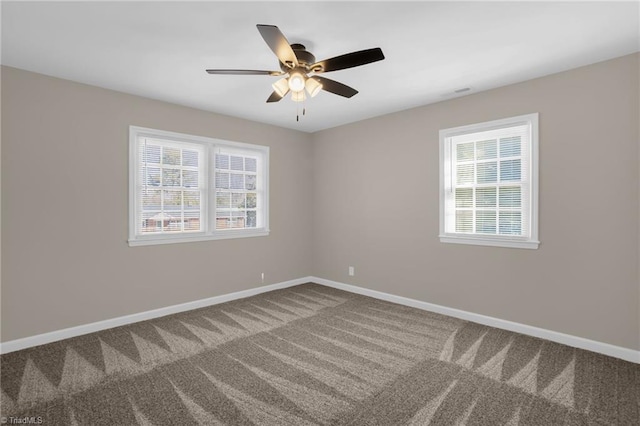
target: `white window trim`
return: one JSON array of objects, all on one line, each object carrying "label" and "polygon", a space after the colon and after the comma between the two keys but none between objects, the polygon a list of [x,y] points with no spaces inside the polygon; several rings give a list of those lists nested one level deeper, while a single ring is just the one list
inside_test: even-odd
[{"label": "white window trim", "polygon": [[[268,236],[270,232],[269,225],[269,147],[265,146],[223,140],[135,126],[130,126],[129,133],[129,235],[128,246],[140,246],[205,241],[253,237]],[[138,156],[137,141],[139,137],[146,137],[171,141],[194,143],[207,146],[209,155],[205,154],[204,159],[208,171],[212,170],[214,148],[219,147],[230,150],[253,150],[261,153],[263,160],[264,173],[259,176],[263,178],[264,194],[262,206],[263,216],[263,226],[255,229],[235,229],[215,230],[215,188],[212,182],[215,177],[209,176],[209,182],[205,190],[207,196],[205,200],[201,200],[202,206],[202,217],[207,219],[210,230],[185,234],[170,234],[136,235],[136,187]]]},{"label": "white window trim", "polygon": [[[440,209],[439,240],[444,243],[450,243],[526,249],[537,249],[539,245],[538,234],[538,162],[539,148],[538,113],[524,115],[440,130],[439,134],[440,152],[440,191],[439,195]],[[529,237],[515,237],[511,236],[447,233],[445,228],[446,178],[448,171],[451,166],[449,149],[451,137],[470,133],[474,133],[524,124],[530,124],[531,131],[529,149],[529,153],[531,173],[529,183],[530,187],[529,222]]]}]

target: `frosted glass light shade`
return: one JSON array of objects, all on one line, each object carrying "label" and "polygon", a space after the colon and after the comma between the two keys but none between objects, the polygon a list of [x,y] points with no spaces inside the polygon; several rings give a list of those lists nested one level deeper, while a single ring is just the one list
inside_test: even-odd
[{"label": "frosted glass light shade", "polygon": [[282,97],[285,96],[289,89],[289,85],[286,77],[281,79],[272,84],[272,86],[275,92]]},{"label": "frosted glass light shade", "polygon": [[306,94],[304,90],[300,90],[302,91],[294,91],[293,90],[291,99],[295,102],[301,102],[305,100],[306,98]]},{"label": "frosted glass light shade", "polygon": [[302,73],[297,72],[291,73],[289,78],[288,85],[292,92],[298,92],[304,90],[305,86],[305,77]]},{"label": "frosted glass light shade", "polygon": [[312,78],[308,78],[306,81],[305,86],[311,97],[315,97],[322,89],[323,85],[316,80]]}]

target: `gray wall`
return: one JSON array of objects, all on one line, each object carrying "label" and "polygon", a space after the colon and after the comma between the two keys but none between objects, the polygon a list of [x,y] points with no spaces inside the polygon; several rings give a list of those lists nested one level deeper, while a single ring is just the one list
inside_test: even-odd
[{"label": "gray wall", "polygon": [[[359,286],[635,349],[639,348],[638,214],[639,164],[638,54],[506,87],[319,132],[314,135],[314,220],[313,275]],[[441,129],[534,112],[540,112],[540,249],[532,250],[446,244],[439,242],[439,156],[438,133]],[[348,265],[355,265],[356,277],[348,277]]]},{"label": "gray wall", "polygon": [[[633,55],[555,75],[336,128],[311,135],[123,94],[9,68],[2,68],[2,337],[4,341],[259,286],[261,272],[266,272],[266,284],[312,275],[635,349],[639,349],[639,229],[639,55]],[[127,244],[127,133],[129,124],[271,146],[271,233],[270,237],[129,248]],[[438,241],[438,129],[512,116],[540,112],[540,249],[528,250],[442,244]],[[356,266],[356,277],[346,275],[349,265]]]},{"label": "gray wall", "polygon": [[[5,67],[2,71],[2,210],[2,340],[6,341],[78,325],[260,286],[260,273],[265,271],[265,285],[307,276],[311,268],[311,136],[307,134],[173,105]],[[128,125],[134,125],[270,146],[270,236],[264,237],[139,247],[128,247]]]}]

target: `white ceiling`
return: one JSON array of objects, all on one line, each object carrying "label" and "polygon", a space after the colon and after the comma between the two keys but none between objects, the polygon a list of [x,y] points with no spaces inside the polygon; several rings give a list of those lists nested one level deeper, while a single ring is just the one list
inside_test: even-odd
[{"label": "white ceiling", "polygon": [[[9,66],[210,111],[309,132],[494,88],[640,51],[639,2],[535,2],[349,2],[91,2],[2,2],[2,64]],[[296,104],[287,98],[276,104],[265,104],[277,77],[207,75],[205,68],[278,69],[278,62],[256,29],[256,24],[276,24],[291,43],[303,43],[319,60],[370,47],[381,47],[386,57],[384,61],[324,75],[360,90],[351,100],[325,92],[306,102],[306,115],[296,122]],[[453,91],[470,86],[472,90],[458,96]]]}]

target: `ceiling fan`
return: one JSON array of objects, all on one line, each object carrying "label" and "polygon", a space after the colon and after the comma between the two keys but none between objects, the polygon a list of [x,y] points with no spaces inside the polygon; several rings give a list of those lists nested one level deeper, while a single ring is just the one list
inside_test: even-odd
[{"label": "ceiling fan", "polygon": [[264,40],[279,60],[280,71],[224,69],[206,69],[207,73],[212,74],[285,76],[271,85],[274,90],[267,100],[266,103],[278,102],[290,92],[292,100],[296,102],[301,102],[306,99],[306,91],[312,98],[322,90],[341,96],[350,98],[359,92],[355,89],[336,81],[317,75],[323,73],[335,71],[359,66],[382,60],[384,56],[381,48],[374,48],[349,53],[320,61],[301,44],[290,44],[277,26],[257,24],[257,28]]}]

